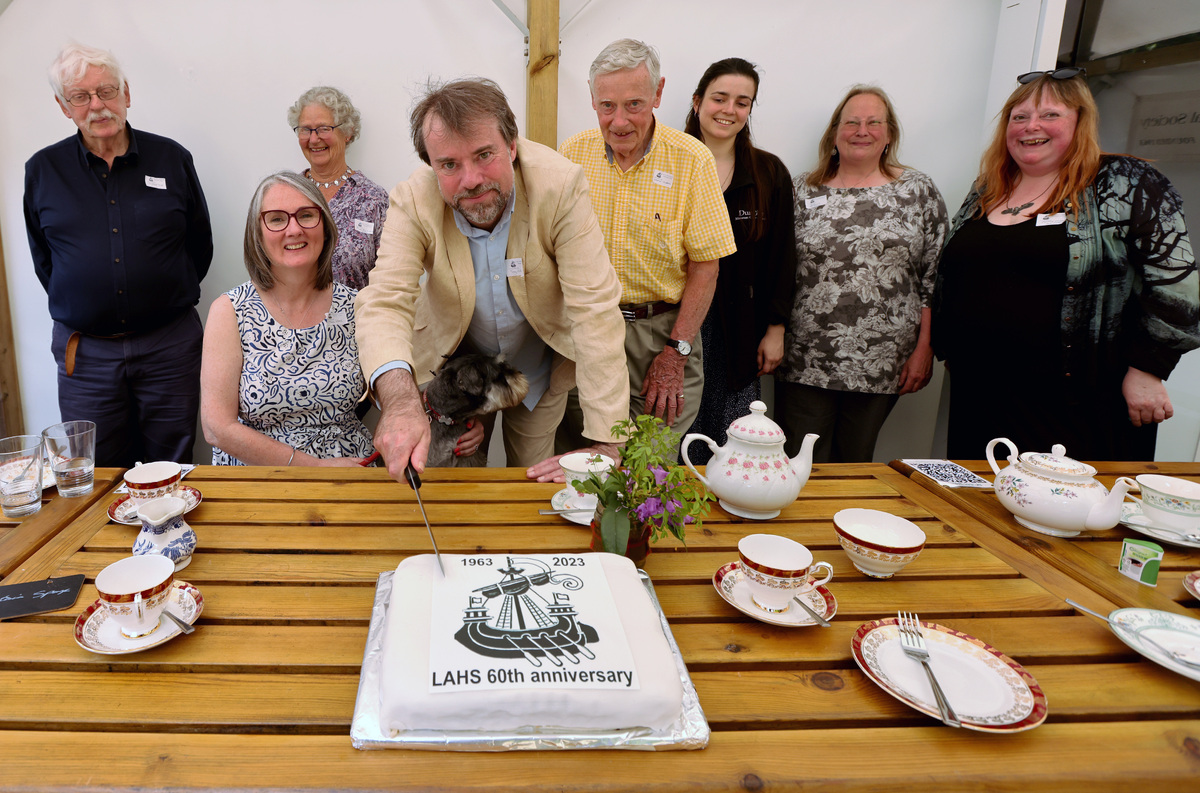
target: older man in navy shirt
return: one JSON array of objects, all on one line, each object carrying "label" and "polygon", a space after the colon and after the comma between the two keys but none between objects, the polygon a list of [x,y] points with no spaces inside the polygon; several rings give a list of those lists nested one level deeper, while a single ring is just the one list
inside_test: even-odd
[{"label": "older man in navy shirt", "polygon": [[190,461],[196,432],[202,328],[195,306],[214,251],[208,210],[189,152],[170,139],[133,129],[125,120],[131,92],[119,65],[109,52],[73,44],[64,49],[51,67],[50,80],[63,113],[77,125],[78,133],[36,153],[26,164],[24,211],[34,267],[48,294],[53,325],[52,350],[58,365],[59,406],[63,420],[90,419],[97,423],[96,463],[105,466],[131,466],[136,459]]}]

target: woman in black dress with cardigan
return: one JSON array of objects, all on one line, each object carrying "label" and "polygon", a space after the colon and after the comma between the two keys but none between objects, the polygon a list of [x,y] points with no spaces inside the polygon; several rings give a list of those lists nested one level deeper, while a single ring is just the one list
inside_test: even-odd
[{"label": "woman in black dress with cardigan", "polygon": [[[702,326],[705,381],[699,416],[690,431],[707,435],[719,445],[724,445],[726,429],[732,421],[749,413],[750,402],[761,398],[758,376],[772,372],[783,357],[784,328],[792,303],[795,281],[794,205],[789,173],[779,158],[752,145],[749,120],[760,80],[754,65],[740,58],[728,58],[711,64],[699,81],[684,130],[704,142],[714,154],[738,250],[735,254],[721,259],[714,301]],[[712,454],[707,447],[696,443],[688,453],[695,464],[705,464]]]},{"label": "woman in black dress with cardigan", "polygon": [[1022,451],[1049,451],[1054,444],[1064,444],[1068,456],[1089,460],[1153,460],[1157,426],[1174,411],[1163,383],[1183,353],[1200,345],[1200,284],[1178,194],[1163,175],[1141,159],[1100,153],[1096,106],[1080,69],[1070,68],[1019,76],[1020,85],[1006,103],[976,183],[953,222],[938,273],[934,305],[933,341],[936,354],[946,360],[951,385],[948,448],[950,458],[979,459],[992,437],[1008,437]]}]

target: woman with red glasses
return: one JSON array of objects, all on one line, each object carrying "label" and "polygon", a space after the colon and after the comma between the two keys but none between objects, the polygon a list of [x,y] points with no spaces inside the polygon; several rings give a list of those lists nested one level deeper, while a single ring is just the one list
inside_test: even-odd
[{"label": "woman with red glasses", "polygon": [[205,330],[201,378],[201,419],[206,440],[213,446],[213,465],[305,465],[354,466],[373,452],[370,433],[354,412],[366,389],[355,339],[354,290],[332,280],[332,256],[338,234],[327,204],[315,184],[301,176],[285,170],[265,178],[257,188],[248,213],[244,241],[244,258],[251,280],[218,297],[212,304]]},{"label": "woman with red glasses", "polygon": [[933,324],[935,352],[946,361],[950,380],[949,457],[979,459],[991,438],[1007,437],[1023,450],[1047,451],[1061,443],[1072,458],[1092,460],[1154,460],[1157,424],[1173,416],[1173,407],[1163,382],[1184,352],[1200,345],[1200,283],[1178,193],[1161,173],[1141,159],[1100,152],[1097,107],[1080,68],[1024,74],[1003,108],[975,184],[954,220],[938,273]]}]

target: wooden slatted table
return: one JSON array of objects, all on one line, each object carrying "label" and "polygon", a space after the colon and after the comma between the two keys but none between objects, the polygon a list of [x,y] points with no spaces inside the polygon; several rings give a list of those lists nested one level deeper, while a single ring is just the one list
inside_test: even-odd
[{"label": "wooden slatted table", "polygon": [[[199,537],[200,549],[181,577],[200,588],[206,604],[196,632],[140,654],[100,657],[73,642],[73,619],[96,594],[91,579],[105,565],[129,553],[137,529],[108,523],[105,497],[72,519],[3,580],[7,583],[81,571],[89,578],[75,610],[0,623],[0,790],[128,788],[659,790],[749,790],[800,787],[845,790],[962,790],[1183,789],[1200,778],[1200,685],[1141,659],[1095,620],[1075,614],[1062,597],[1109,610],[1115,602],[916,482],[883,465],[819,466],[798,500],[770,523],[742,521],[720,510],[682,547],[658,545],[646,564],[714,731],[708,749],[692,752],[523,752],[488,754],[354,750],[348,736],[376,577],[410,554],[428,552],[428,540],[412,492],[377,469],[198,468],[187,480],[205,499],[188,517]],[[859,672],[850,655],[850,639],[861,622],[893,615],[899,607],[972,634],[1006,651],[1038,678],[1049,700],[1049,721],[1028,733],[996,735],[947,728],[891,698]],[[439,470],[428,471],[422,494],[443,552],[543,552],[586,549],[588,531],[556,517],[537,516],[559,486],[528,483],[516,469]],[[738,538],[762,530],[793,536],[833,565],[839,610],[832,629],[786,629],[758,623],[727,605],[710,585],[714,571],[735,558]],[[849,505],[884,509],[916,521],[930,537],[920,558],[892,580],[871,580],[855,571],[836,543],[831,516]]]}]

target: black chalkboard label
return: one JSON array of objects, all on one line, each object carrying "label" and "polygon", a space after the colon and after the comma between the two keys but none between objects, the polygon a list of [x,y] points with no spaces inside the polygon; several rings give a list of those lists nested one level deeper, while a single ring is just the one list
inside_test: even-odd
[{"label": "black chalkboard label", "polygon": [[77,574],[68,576],[18,584],[0,586],[0,620],[62,610],[74,605],[84,582],[85,574]]}]

